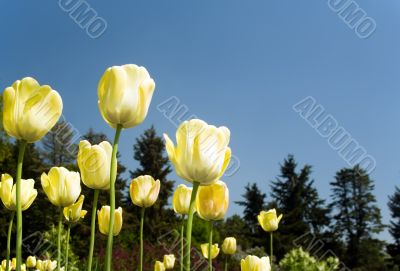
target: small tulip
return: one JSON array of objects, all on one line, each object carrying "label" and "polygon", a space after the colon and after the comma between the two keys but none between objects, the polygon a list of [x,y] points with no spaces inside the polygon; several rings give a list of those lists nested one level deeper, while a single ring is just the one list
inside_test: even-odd
[{"label": "small tulip", "polygon": [[[12,211],[16,211],[16,186],[13,182],[13,178],[8,174],[1,174],[0,193],[0,197],[2,201],[6,208]],[[26,179],[28,180],[21,179],[21,207],[22,211],[27,210],[31,205],[37,196],[38,193],[36,189],[34,189],[34,185],[35,181],[32,179]]]},{"label": "small tulip", "polygon": [[137,206],[146,208],[151,206],[154,204],[158,197],[160,189],[160,181],[158,180],[155,181],[154,178],[148,175],[143,175],[145,176],[140,176],[132,180],[130,187],[130,196],[133,203]]},{"label": "small tulip", "polygon": [[165,271],[166,268],[165,267],[163,262],[157,261],[155,263],[154,270],[157,271]]},{"label": "small tulip", "polygon": [[243,259],[241,261],[241,271],[270,271],[271,269],[269,258],[270,257],[263,257],[260,259],[259,257],[255,256],[250,256],[250,255]]},{"label": "small tulip", "polygon": [[12,258],[11,265],[11,270],[15,270],[17,265],[17,263],[16,258]]},{"label": "small tulip", "polygon": [[261,211],[257,218],[258,218],[259,223],[265,232],[272,232],[277,230],[278,229],[278,225],[282,217],[282,214],[279,215],[279,217],[277,217],[276,210],[274,209],[272,209],[267,211]]},{"label": "small tulip", "polygon": [[189,209],[192,191],[192,188],[187,186],[183,184],[180,184],[174,193],[172,203],[173,208],[176,214],[186,215],[189,213]]},{"label": "small tulip", "polygon": [[[211,258],[214,259],[218,256],[220,250],[218,244],[213,244],[211,247]],[[201,249],[203,256],[207,259],[208,259],[208,255],[209,245],[208,243],[204,244],[201,244]]]},{"label": "small tulip", "polygon": [[86,140],[84,140],[79,142],[79,149],[77,158],[77,162],[81,173],[82,182],[88,187],[92,189],[96,189],[107,190],[110,188],[110,171],[112,151],[112,147],[110,143],[106,141],[104,141],[97,145],[92,145]]},{"label": "small tulip", "polygon": [[[7,261],[8,260],[3,260],[1,263],[2,268],[5,270],[6,269]],[[8,261],[9,263],[10,268],[12,264],[12,261],[11,260]]]},{"label": "small tulip", "polygon": [[[102,206],[101,210],[97,211],[99,228],[100,232],[105,235],[108,235],[109,231],[110,208],[110,206]],[[115,219],[113,231],[113,235],[116,236],[120,233],[122,226],[123,221],[122,214],[122,209],[120,206],[119,208],[115,210]]]},{"label": "small tulip", "polygon": [[166,142],[166,148],[169,158],[174,166],[178,176],[189,182],[196,182],[206,186],[217,181],[224,173],[230,161],[231,155],[231,150],[228,146],[230,138],[230,132],[228,128],[224,127],[216,127],[208,124],[201,120],[194,119],[192,120],[183,122],[179,127],[176,133],[177,146],[175,146],[171,139],[165,134],[164,135]]},{"label": "small tulip", "polygon": [[36,267],[36,257],[34,256],[29,256],[26,261],[26,265],[28,268],[32,268]]},{"label": "small tulip", "polygon": [[7,134],[17,139],[26,141],[30,143],[38,141],[56,124],[62,112],[62,100],[57,91],[53,90],[50,86],[46,85],[41,86],[34,78],[27,77],[13,83],[13,85],[5,89],[3,95],[4,106],[3,113],[3,127]]},{"label": "small tulip", "polygon": [[46,260],[44,264],[45,266],[45,270],[48,271],[52,271],[56,269],[57,267],[57,261]]},{"label": "small tulip", "polygon": [[229,203],[229,191],[225,183],[221,181],[217,181],[217,182],[211,185],[205,186],[200,186],[198,192],[196,203],[196,209],[199,216],[203,219],[208,221],[213,220],[219,220],[223,219],[227,211]]},{"label": "small tulip", "polygon": [[50,169],[49,174],[43,173],[41,176],[41,182],[43,189],[51,203],[56,206],[62,207],[66,207],[72,205],[78,198],[81,192],[80,177],[79,173],[70,171],[63,167],[54,167]]},{"label": "small tulip", "polygon": [[164,255],[163,262],[165,269],[173,269],[175,264],[175,256],[172,254],[168,254],[170,255]]},{"label": "small tulip", "polygon": [[82,210],[82,207],[84,199],[84,195],[81,195],[76,203],[73,204],[63,209],[64,216],[68,222],[78,222],[79,219],[84,218],[87,212],[86,210]]},{"label": "small tulip", "polygon": [[235,254],[236,250],[236,239],[233,237],[228,237],[226,238],[225,238],[222,245],[222,249],[223,253],[227,255],[231,255]]},{"label": "small tulip", "polygon": [[116,128],[119,124],[124,128],[128,128],[133,127],[143,122],[147,114],[155,87],[155,83],[145,68],[132,64],[111,67],[106,70],[98,84],[98,106],[101,114],[104,119],[112,128]]},{"label": "small tulip", "polygon": [[40,271],[41,271],[45,270],[46,266],[45,265],[45,261],[43,261],[39,259],[36,261],[36,269]]}]

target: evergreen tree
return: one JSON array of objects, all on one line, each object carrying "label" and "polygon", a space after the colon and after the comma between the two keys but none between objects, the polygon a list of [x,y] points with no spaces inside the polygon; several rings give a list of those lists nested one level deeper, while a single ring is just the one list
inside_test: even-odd
[{"label": "evergreen tree", "polygon": [[389,201],[388,206],[391,212],[392,219],[390,223],[389,231],[393,238],[395,240],[393,244],[388,245],[388,250],[389,254],[393,257],[393,261],[395,265],[397,265],[400,270],[400,190],[397,186],[395,189],[395,193],[391,196],[389,197]]},{"label": "evergreen tree", "polygon": [[346,168],[336,172],[335,181],[330,183],[332,187],[332,201],[329,207],[334,208],[335,212],[333,216],[334,222],[332,226],[337,236],[342,236],[346,243],[346,250],[343,258],[348,267],[353,268],[359,268],[359,270],[385,270],[382,263],[378,260],[384,258],[380,255],[382,243],[380,241],[373,239],[373,234],[380,232],[383,228],[380,211],[376,204],[376,200],[373,194],[374,186],[373,182],[363,169],[358,166],[351,168]]},{"label": "evergreen tree", "polygon": [[329,211],[325,206],[325,201],[320,198],[318,192],[314,186],[314,181],[310,178],[311,172],[311,166],[306,165],[298,172],[296,172],[297,163],[292,155],[289,155],[281,166],[281,173],[277,179],[271,183],[271,196],[273,200],[270,204],[271,207],[276,207],[279,213],[284,215],[279,229],[276,233],[276,253],[278,258],[283,257],[294,245],[294,240],[307,233],[310,233],[319,238],[321,237],[323,228],[328,225],[329,221],[328,216]]}]

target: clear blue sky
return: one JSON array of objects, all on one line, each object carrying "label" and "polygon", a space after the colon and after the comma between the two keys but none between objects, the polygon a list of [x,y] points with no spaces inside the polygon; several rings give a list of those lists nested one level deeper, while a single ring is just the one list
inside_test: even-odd
[{"label": "clear blue sky", "polygon": [[[313,177],[322,197],[330,197],[329,183],[337,170],[348,165],[291,107],[306,96],[312,96],[377,160],[377,168],[372,174],[376,187],[375,193],[384,218],[384,223],[390,222],[386,199],[400,183],[400,121],[400,35],[400,2],[396,0],[379,1],[367,0],[359,1],[360,6],[377,22],[377,30],[369,39],[361,39],[329,8],[326,0],[312,1],[233,0],[227,1],[158,1],[87,1],[108,23],[107,31],[100,37],[92,40],[59,6],[56,0],[31,1],[0,0],[0,85],[2,89],[25,76],[33,76],[43,84],[49,84],[62,95],[65,107],[64,115],[82,134],[92,127],[111,136],[113,131],[103,121],[97,109],[97,82],[107,66],[135,63],[147,67],[157,85],[152,104],[146,121],[138,127],[123,132],[121,143],[122,162],[131,170],[137,165],[132,158],[132,145],[136,137],[152,124],[162,133],[174,134],[176,129],[157,109],[157,105],[172,96],[177,96],[190,112],[212,124],[229,126],[231,133],[231,145],[233,152],[241,161],[241,168],[234,176],[224,179],[230,186],[232,202],[239,199],[247,182],[257,182],[264,192],[269,193],[269,183],[279,172],[279,164],[288,153],[294,154],[300,165],[307,163],[314,166]],[[230,214],[242,212],[233,202],[230,207]],[[390,239],[386,232],[382,238]]]}]

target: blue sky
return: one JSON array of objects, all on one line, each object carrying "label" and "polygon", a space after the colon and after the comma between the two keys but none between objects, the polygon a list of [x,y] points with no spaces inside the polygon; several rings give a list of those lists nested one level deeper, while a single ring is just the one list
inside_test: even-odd
[{"label": "blue sky", "polygon": [[[65,118],[79,131],[85,133],[90,126],[111,136],[113,132],[102,119],[97,108],[97,84],[104,70],[109,66],[133,63],[146,66],[157,85],[147,120],[138,127],[124,131],[121,140],[122,161],[131,170],[137,165],[132,158],[132,145],[136,137],[153,123],[160,133],[175,134],[176,127],[157,110],[157,105],[174,95],[194,114],[211,124],[228,126],[231,131],[231,145],[233,152],[240,160],[239,172],[224,179],[230,187],[232,201],[239,200],[247,182],[257,182],[264,192],[269,193],[269,184],[279,172],[279,163],[290,153],[294,154],[301,167],[305,162],[314,166],[313,177],[322,197],[329,198],[329,184],[337,170],[348,165],[329,144],[292,109],[293,105],[307,96],[313,96],[375,159],[378,165],[372,175],[376,185],[375,193],[386,224],[390,221],[389,212],[386,205],[388,196],[400,182],[399,144],[400,134],[399,120],[400,52],[399,20],[400,2],[393,0],[381,2],[366,0],[358,3],[377,24],[376,31],[367,39],[361,39],[330,9],[326,0],[299,1],[241,0],[219,1],[153,1],[86,1],[107,23],[105,34],[93,40],[59,6],[59,1],[12,1],[0,0],[0,85],[3,89],[24,76],[34,76],[41,84],[49,84],[63,96]],[[242,212],[233,202],[230,207],[230,214]],[[382,237],[389,240],[389,235],[385,232]]]}]

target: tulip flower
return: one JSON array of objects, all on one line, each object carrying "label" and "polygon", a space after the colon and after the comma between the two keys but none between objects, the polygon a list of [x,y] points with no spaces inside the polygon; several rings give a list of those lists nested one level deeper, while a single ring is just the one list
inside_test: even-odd
[{"label": "tulip flower", "polygon": [[187,215],[189,212],[190,202],[192,191],[193,189],[183,184],[180,184],[175,191],[173,196],[172,205],[175,212],[176,213],[182,215]]},{"label": "tulip flower", "polygon": [[217,182],[211,185],[207,186],[200,186],[196,202],[196,209],[199,216],[203,219],[208,221],[215,220],[219,220],[223,219],[227,211],[229,204],[229,191],[225,183],[221,181],[217,181]]},{"label": "tulip flower", "polygon": [[37,261],[35,256],[29,256],[26,261],[26,266],[29,268],[34,268],[36,267],[36,263]]},{"label": "tulip flower", "polygon": [[206,244],[201,244],[201,249],[203,256],[207,259],[209,259],[209,255],[211,255],[211,259],[215,259],[218,255],[220,250],[218,244],[215,244],[211,245],[211,254],[209,254],[210,247],[208,243],[204,243]]},{"label": "tulip flower", "polygon": [[[16,184],[13,185],[13,178],[8,174],[2,174],[1,176],[0,197],[3,203],[6,208],[12,211],[16,211]],[[35,181],[32,179],[25,180],[21,179],[21,210],[24,211],[28,209],[31,205],[35,199],[38,193],[36,189],[34,189],[34,185]]]},{"label": "tulip flower", "polygon": [[67,207],[64,207],[63,212],[64,216],[68,222],[77,222],[86,215],[87,211],[82,209],[84,198],[85,198],[84,195],[81,195],[77,201],[71,205]]},{"label": "tulip flower", "polygon": [[168,254],[170,255],[164,255],[163,262],[165,269],[173,269],[175,264],[175,256],[172,254]]},{"label": "tulip flower", "polygon": [[155,263],[154,270],[157,271],[165,271],[166,268],[165,267],[163,262],[157,261]]},{"label": "tulip flower", "polygon": [[[120,134],[123,128],[128,128],[133,127],[143,122],[147,114],[148,110],[155,87],[154,81],[150,76],[146,69],[133,64],[121,66],[115,66],[107,69],[103,75],[98,85],[98,106],[101,114],[104,119],[111,127],[116,129],[113,146],[110,173],[110,216],[111,216],[109,228],[114,228],[115,196],[115,185],[117,165],[116,158]],[[105,270],[110,271],[112,264],[112,253],[113,235],[110,230],[107,241],[106,258],[106,263]]]},{"label": "tulip flower", "polygon": [[112,147],[110,143],[106,141],[104,141],[97,145],[92,145],[86,140],[84,140],[79,142],[79,149],[77,158],[77,162],[81,173],[82,182],[88,187],[92,189],[108,190],[110,187],[110,171],[112,151]]},{"label": "tulip flower", "polygon": [[57,261],[46,260],[45,262],[44,260],[44,264],[45,270],[50,271],[52,271],[56,269],[59,265],[58,266]]},{"label": "tulip flower", "polygon": [[60,214],[58,224],[58,241],[57,245],[58,249],[57,266],[58,271],[60,271],[61,257],[61,234],[63,215],[63,211],[62,207],[66,207],[73,204],[77,199],[81,192],[80,177],[79,173],[70,171],[63,167],[54,167],[50,169],[48,174],[42,172],[41,179],[41,183],[44,191],[51,203],[56,206],[60,207]]},{"label": "tulip flower", "polygon": [[185,256],[186,254],[185,269],[190,271],[190,256],[192,227],[194,208],[199,185],[208,185],[217,181],[224,173],[229,163],[231,156],[231,150],[228,146],[230,138],[230,132],[228,128],[224,127],[216,127],[208,124],[201,120],[194,119],[192,120],[183,122],[178,128],[176,135],[177,146],[175,146],[171,139],[165,134],[164,135],[166,142],[166,148],[169,158],[174,166],[178,176],[187,181],[193,183],[193,188],[191,198],[187,223],[186,238],[187,242]]},{"label": "tulip flower", "polygon": [[267,211],[261,211],[257,218],[263,230],[270,233],[270,255],[271,265],[272,267],[273,253],[273,232],[277,230],[278,229],[278,225],[280,221],[282,218],[282,214],[280,214],[278,218],[275,209],[272,209]]},{"label": "tulip flower", "polygon": [[[110,206],[102,206],[102,208],[98,211],[97,211],[99,227],[100,232],[105,235],[108,235],[109,231],[110,210]],[[120,206],[115,212],[115,222],[114,227],[112,232],[113,236],[117,236],[120,232],[122,227],[123,220],[122,215],[122,209]]]},{"label": "tulip flower", "polygon": [[46,266],[45,265],[45,261],[43,261],[39,259],[36,261],[36,269],[40,271],[45,270]]},{"label": "tulip flower", "polygon": [[50,169],[48,174],[42,172],[41,178],[41,182],[43,189],[51,203],[56,206],[61,207],[66,207],[73,204],[78,198],[81,192],[80,177],[79,173],[70,171],[63,167],[54,167]]},{"label": "tulip flower", "polygon": [[148,175],[143,175],[145,176],[140,176],[132,180],[130,187],[130,196],[133,204],[142,208],[141,212],[140,235],[140,254],[139,271],[143,271],[143,228],[144,220],[145,208],[152,206],[155,202],[157,200],[160,189],[160,180],[155,181],[154,178]]},{"label": "tulip flower", "polygon": [[250,255],[243,259],[241,261],[241,271],[270,271],[271,269],[271,267],[270,262],[268,257],[263,257],[260,259],[259,257],[255,256],[250,256]]},{"label": "tulip flower", "polygon": [[224,254],[228,255],[232,255],[236,253],[236,239],[233,237],[228,237],[224,239],[222,246],[222,250]]}]

